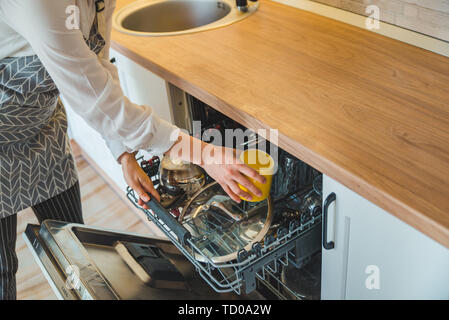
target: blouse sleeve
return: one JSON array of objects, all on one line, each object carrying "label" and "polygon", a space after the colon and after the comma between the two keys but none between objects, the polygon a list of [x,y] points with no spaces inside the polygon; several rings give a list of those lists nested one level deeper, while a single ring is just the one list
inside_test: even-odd
[{"label": "blouse sleeve", "polygon": [[[116,68],[109,61],[106,57],[100,60],[88,47],[80,30],[66,27],[67,14],[65,9],[74,4],[74,0],[0,0],[0,17],[29,42],[55,83],[64,99],[73,110],[83,118],[93,128],[102,134],[116,158],[124,151],[132,152],[141,149],[156,153],[162,153],[169,149],[177,138],[177,128],[168,122],[158,117],[150,107],[131,103],[123,94],[120,85]],[[108,45],[111,27],[111,19],[108,19],[108,32],[106,36]],[[105,14],[112,15],[112,10]]]}]

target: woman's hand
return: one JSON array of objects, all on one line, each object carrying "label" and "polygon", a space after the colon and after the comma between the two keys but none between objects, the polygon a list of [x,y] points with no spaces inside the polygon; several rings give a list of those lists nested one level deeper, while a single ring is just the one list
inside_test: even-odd
[{"label": "woman's hand", "polygon": [[181,131],[176,142],[173,145],[165,154],[171,157],[185,161],[188,161],[201,166],[213,179],[219,183],[227,194],[235,201],[239,203],[241,202],[240,196],[249,200],[253,199],[248,193],[239,188],[238,184],[247,188],[249,191],[258,196],[262,195],[261,191],[251,182],[246,177],[252,178],[264,184],[266,179],[255,170],[249,167],[240,161],[236,154],[236,150],[228,148],[215,146],[195,138]]},{"label": "woman's hand", "polygon": [[154,187],[152,181],[140,166],[135,158],[135,155],[131,153],[124,153],[119,157],[119,161],[121,164],[124,177],[127,184],[136,192],[139,197],[138,204],[146,209],[149,209],[145,202],[148,202],[150,199],[149,193],[157,199],[157,201],[160,201],[160,196]]},{"label": "woman's hand", "polygon": [[249,191],[258,196],[262,195],[261,191],[251,182],[246,177],[246,176],[254,179],[264,184],[266,179],[255,170],[242,163],[237,157],[236,150],[223,147],[220,147],[209,145],[208,148],[212,149],[211,153],[213,158],[220,161],[211,161],[211,159],[204,158],[201,165],[212,178],[220,184],[225,192],[235,201],[239,203],[241,202],[240,196],[251,201],[252,197],[249,193],[242,190],[238,185],[239,184],[247,188]]}]

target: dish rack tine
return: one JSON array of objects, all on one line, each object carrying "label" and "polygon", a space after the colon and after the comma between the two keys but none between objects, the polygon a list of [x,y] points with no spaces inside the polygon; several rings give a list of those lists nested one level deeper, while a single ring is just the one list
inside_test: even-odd
[{"label": "dish rack tine", "polygon": [[[277,260],[273,261],[270,263],[266,265],[267,270],[272,272],[275,273],[277,272],[277,265],[276,261]],[[271,263],[274,267],[274,270],[271,266]]]},{"label": "dish rack tine", "polygon": [[261,270],[262,276],[261,274],[262,280],[265,280],[265,265]]},{"label": "dish rack tine", "polygon": [[285,253],[279,260],[283,266],[288,266],[289,262],[288,260],[290,259],[288,258],[289,252],[285,252]]}]

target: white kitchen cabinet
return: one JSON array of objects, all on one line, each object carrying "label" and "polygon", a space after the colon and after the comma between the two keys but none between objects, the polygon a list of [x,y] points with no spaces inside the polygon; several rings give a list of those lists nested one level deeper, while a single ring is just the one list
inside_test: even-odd
[{"label": "white kitchen cabinet", "polygon": [[[336,198],[329,206],[327,216],[327,240],[330,244],[328,250],[323,246],[322,281],[322,299],[449,299],[449,249],[441,245],[337,182],[324,175],[323,180],[323,196],[324,202],[333,192]],[[326,225],[323,220],[323,234]]]},{"label": "white kitchen cabinet", "polygon": [[169,102],[166,83],[163,79],[159,77],[127,57],[111,49],[110,57],[116,57],[116,62],[119,73],[119,77],[126,96],[134,103],[138,104],[151,106],[157,115],[161,118],[169,122],[173,123],[173,118]]},{"label": "white kitchen cabinet", "polygon": [[[110,57],[116,59],[115,63],[118,69],[120,81],[124,94],[134,103],[151,106],[158,116],[168,121],[172,122],[172,117],[167,93],[166,82],[149,71],[140,66],[121,54],[111,49],[110,53]],[[71,109],[69,105],[65,104],[69,121],[69,131],[70,137],[74,139],[89,156],[112,180],[122,190],[126,189],[126,184],[123,178],[121,168],[113,157],[101,135],[88,126],[86,122]]]}]

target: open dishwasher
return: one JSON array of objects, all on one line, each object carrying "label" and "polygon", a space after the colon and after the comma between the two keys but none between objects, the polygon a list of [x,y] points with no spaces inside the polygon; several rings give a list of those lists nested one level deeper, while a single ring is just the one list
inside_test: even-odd
[{"label": "open dishwasher", "polygon": [[[141,167],[151,179],[161,195],[161,203],[153,202],[149,210],[138,207],[136,193],[129,187],[127,191],[128,199],[142,211],[168,238],[159,238],[54,221],[45,221],[42,226],[28,225],[25,235],[26,241],[58,297],[65,299],[319,299],[321,274],[321,185],[322,177],[319,172],[252,132],[242,141],[235,141],[233,147],[238,149],[257,148],[262,145],[276,152],[278,170],[274,176],[269,199],[262,203],[234,203],[227,198],[221,187],[203,172],[198,173],[201,179],[180,188],[171,186],[163,170],[165,160],[154,157],[150,159],[139,158]],[[236,122],[179,89],[170,85],[169,89],[175,123],[195,136],[208,140],[207,132],[212,129],[223,131],[227,129],[247,130]],[[148,282],[117,252],[117,243],[144,247],[152,253],[139,254],[149,261],[158,256],[158,263],[165,263],[164,270],[173,269],[172,274],[158,274],[169,279],[178,277],[180,281]],[[195,131],[194,121],[201,122],[201,129]],[[208,142],[217,143],[211,136]]]}]

